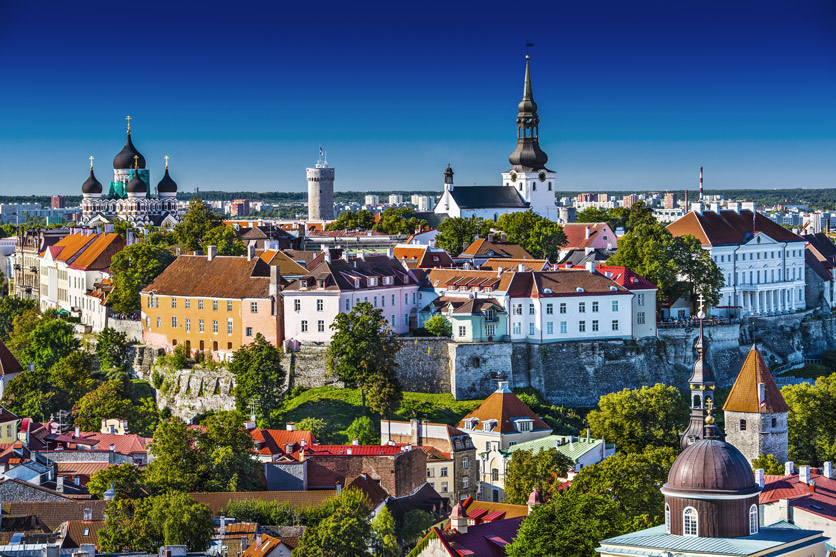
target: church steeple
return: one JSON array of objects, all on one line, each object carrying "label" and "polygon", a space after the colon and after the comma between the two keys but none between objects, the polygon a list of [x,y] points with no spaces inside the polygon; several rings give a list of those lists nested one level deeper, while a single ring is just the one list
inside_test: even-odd
[{"label": "church steeple", "polygon": [[[693,367],[692,374],[689,380],[691,415],[689,426],[681,435],[681,446],[683,450],[696,441],[709,437],[707,429],[711,429],[711,437],[722,437],[721,433],[714,427],[710,411],[713,407],[716,381],[710,366],[705,358],[707,350],[707,342],[704,336],[703,327],[704,313],[701,300],[701,308],[699,313],[700,323],[699,336],[696,345],[698,357]],[[711,421],[707,421],[710,417]]]},{"label": "church steeple", "polygon": [[513,170],[528,172],[544,169],[549,157],[539,146],[539,117],[537,113],[537,105],[533,99],[530,71],[530,57],[526,54],[526,62],[523,97],[518,105],[517,128],[518,141],[516,149],[508,156]]}]

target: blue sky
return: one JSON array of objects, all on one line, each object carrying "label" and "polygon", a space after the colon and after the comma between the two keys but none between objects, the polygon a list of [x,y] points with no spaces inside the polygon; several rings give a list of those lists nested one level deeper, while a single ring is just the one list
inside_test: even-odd
[{"label": "blue sky", "polygon": [[696,187],[699,165],[705,165],[706,188],[836,187],[836,3],[829,0],[727,1],[440,2],[403,3],[317,2],[162,3],[151,0],[130,5],[94,0],[76,3],[50,1],[40,3],[0,1],[0,193],[79,193],[90,155],[96,156],[97,175],[104,182],[124,141],[124,115],[132,115],[134,142],[147,159],[155,182],[161,175],[164,154],[171,156],[171,173],[183,190],[202,189],[299,191],[305,189],[305,167],[314,163],[321,143],[335,169],[337,190],[440,189],[445,164],[452,163],[458,184],[496,184],[515,145],[515,114],[522,91],[524,43],[531,40],[534,97],[540,107],[542,144],[562,190]]}]

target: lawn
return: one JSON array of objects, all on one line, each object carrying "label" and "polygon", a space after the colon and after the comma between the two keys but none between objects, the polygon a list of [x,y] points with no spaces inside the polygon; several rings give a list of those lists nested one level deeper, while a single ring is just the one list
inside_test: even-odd
[{"label": "lawn", "polygon": [[[323,419],[328,423],[331,439],[326,439],[335,442],[346,442],[345,432],[354,419],[362,415],[361,395],[359,389],[345,389],[333,387],[321,387],[307,390],[294,397],[289,397],[284,401],[282,409],[284,421],[298,422],[307,417],[314,417]],[[398,420],[408,420],[414,417],[454,425],[463,417],[478,406],[483,400],[457,401],[450,393],[436,394],[405,392],[401,409],[388,417]],[[373,413],[368,413],[374,422],[379,422],[381,416]]]}]

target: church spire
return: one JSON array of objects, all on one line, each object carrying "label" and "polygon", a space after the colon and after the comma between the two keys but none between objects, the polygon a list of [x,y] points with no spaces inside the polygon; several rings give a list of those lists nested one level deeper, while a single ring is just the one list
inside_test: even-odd
[{"label": "church spire", "polygon": [[722,435],[716,428],[711,413],[714,402],[714,391],[716,387],[716,381],[710,366],[706,360],[707,342],[704,336],[703,321],[705,317],[703,296],[700,295],[700,310],[698,314],[700,325],[698,338],[695,346],[698,356],[694,364],[691,376],[689,380],[691,415],[689,426],[681,435],[681,447],[684,449],[691,444],[700,439],[706,438],[706,425],[711,426],[711,435],[717,437]]},{"label": "church spire", "polygon": [[544,169],[549,156],[539,147],[539,117],[537,113],[537,105],[534,101],[530,70],[530,57],[526,54],[526,61],[523,98],[518,105],[517,128],[518,141],[516,149],[509,155],[509,160],[514,170],[527,172]]}]

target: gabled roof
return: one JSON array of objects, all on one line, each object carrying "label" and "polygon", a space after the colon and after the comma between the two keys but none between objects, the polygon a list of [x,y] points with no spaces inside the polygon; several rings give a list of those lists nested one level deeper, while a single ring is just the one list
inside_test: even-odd
[{"label": "gabled roof", "polygon": [[[777,413],[788,412],[789,408],[782,395],[775,381],[760,352],[753,346],[747,357],[723,407],[724,411],[759,413]],[[759,402],[758,386],[762,382],[765,386],[765,391],[763,403]]]},{"label": "gabled roof", "polygon": [[19,362],[4,343],[0,340],[0,375],[7,375],[21,372],[23,369]]},{"label": "gabled roof", "polygon": [[468,270],[460,269],[431,269],[426,274],[425,284],[432,288],[449,288],[459,290],[462,286],[467,290],[481,290],[488,287],[493,291],[506,291],[515,274],[505,269],[501,274],[497,271]]},{"label": "gabled roof", "polygon": [[295,431],[272,429],[255,429],[250,432],[253,439],[257,446],[257,453],[263,455],[284,455],[286,443],[293,445],[291,452],[298,450],[303,441],[308,446],[315,444],[316,440],[310,431],[293,430]]},{"label": "gabled roof", "polygon": [[545,259],[528,259],[496,258],[491,258],[486,261],[480,266],[480,270],[495,270],[501,268],[505,270],[519,270],[519,266],[522,265],[524,271],[539,271],[548,270],[550,267],[549,261]]},{"label": "gabled roof", "polygon": [[630,290],[640,290],[657,289],[656,285],[626,267],[621,266],[596,265],[596,270],[611,280]]},{"label": "gabled roof", "polygon": [[[337,259],[330,262],[324,260],[304,276],[291,282],[282,292],[315,291],[353,291],[371,289],[391,288],[411,284],[418,284],[403,267],[397,259],[391,259],[385,255],[366,255],[364,259],[358,258],[348,261]],[[392,277],[392,285],[383,285],[383,277]],[[306,288],[302,288],[302,281],[313,282]],[[377,286],[370,286],[371,279],[377,279]]]},{"label": "gabled roof", "polygon": [[415,264],[411,266],[422,268],[447,267],[453,267],[454,263],[449,254],[444,250],[437,248],[432,248],[426,245],[398,245],[393,248],[393,254],[395,258],[400,260],[408,265]]},{"label": "gabled roof", "polygon": [[570,250],[560,259],[559,263],[562,265],[583,265],[589,262],[598,262],[605,263],[614,252],[614,250],[610,250],[597,248],[587,253],[587,249],[579,250]]},{"label": "gabled roof", "polygon": [[814,247],[822,256],[832,261],[836,261],[836,244],[823,232],[813,234],[807,234],[800,236],[804,239],[808,241],[810,245]]},{"label": "gabled roof", "polygon": [[262,534],[261,545],[252,544],[242,553],[242,557],[265,557],[271,553],[282,544],[292,550],[297,547],[299,539],[296,537],[286,537],[278,538],[266,534]]},{"label": "gabled roof", "polygon": [[283,252],[275,250],[265,250],[259,254],[259,258],[271,266],[278,266],[280,273],[284,276],[304,275],[308,270]]},{"label": "gabled roof", "polygon": [[805,264],[819,276],[822,280],[827,281],[833,280],[833,276],[830,270],[833,268],[833,263],[822,255],[812,244],[808,244],[805,248]]},{"label": "gabled roof", "polygon": [[561,246],[561,250],[576,249],[584,249],[589,246],[592,246],[599,236],[607,235],[607,241],[615,248],[617,244],[617,238],[606,222],[599,223],[567,223],[562,225],[567,238],[567,243],[563,246]]},{"label": "gabled roof", "polygon": [[[546,430],[551,431],[550,427],[523,402],[504,385],[483,401],[481,405],[471,412],[458,422],[457,427],[467,432],[477,430],[482,431],[482,424],[490,420],[496,420],[496,426],[488,431],[504,433],[513,433],[518,431],[514,424],[514,420],[520,418],[533,420],[532,430]],[[475,429],[469,429],[466,425],[474,418],[479,419]]]},{"label": "gabled roof", "polygon": [[[311,457],[336,456],[348,457],[367,456],[396,456],[401,454],[407,452],[406,446],[402,445],[393,444],[391,445],[314,445],[305,447],[294,453],[293,457],[301,461],[300,454],[304,449],[304,456],[306,459]],[[412,446],[411,450],[417,450],[418,446]]]},{"label": "gabled roof", "polygon": [[518,517],[510,518],[468,526],[466,533],[461,533],[454,529],[441,530],[435,526],[432,531],[442,542],[449,554],[457,557],[461,556],[470,555],[481,557],[500,557],[505,555],[505,546],[511,543],[516,536],[520,526],[525,517]]},{"label": "gabled roof", "polygon": [[477,238],[463,251],[459,254],[458,258],[471,258],[480,257],[493,258],[526,259],[535,259],[520,244],[498,241],[489,241],[483,238]]},{"label": "gabled roof", "polygon": [[4,424],[9,422],[16,421],[20,418],[4,407],[0,406],[0,424]]},{"label": "gabled roof", "polygon": [[170,296],[189,296],[232,299],[253,298],[268,298],[270,282],[268,264],[256,257],[249,262],[246,257],[228,256],[216,256],[210,262],[207,256],[181,255],[153,281],[142,290],[142,292]]},{"label": "gabled roof", "polygon": [[544,298],[562,296],[587,296],[591,294],[618,295],[629,294],[629,290],[598,272],[591,272],[584,268],[577,269],[561,269],[553,271],[531,272],[516,272],[508,289],[508,294],[513,298]]},{"label": "gabled roof", "polygon": [[49,250],[52,257],[57,261],[67,262],[69,260],[89,244],[93,242],[98,235],[95,234],[75,232],[64,237],[53,245]]},{"label": "gabled roof", "polygon": [[95,447],[102,451],[109,450],[110,445],[114,445],[115,452],[125,455],[137,453],[147,453],[147,445],[153,440],[150,438],[146,438],[136,434],[125,433],[124,435],[98,432],[81,432],[77,438],[73,431],[68,433],[56,436],[53,441],[70,447],[79,445],[87,447]]},{"label": "gabled roof", "polygon": [[758,212],[754,217],[754,227],[752,211],[744,210],[739,212],[731,210],[724,210],[717,213],[710,211],[705,211],[701,213],[691,212],[666,227],[674,237],[693,235],[704,245],[719,245],[740,244],[748,242],[757,233],[762,233],[779,242],[801,242],[805,240]]},{"label": "gabled roof", "polygon": [[97,532],[105,527],[105,520],[90,521],[76,520],[71,520],[67,522],[67,534],[61,547],[68,548],[76,548],[83,544],[92,544],[98,548],[98,539]]},{"label": "gabled roof", "polygon": [[116,233],[103,233],[93,236],[94,240],[88,244],[79,252],[75,258],[68,262],[71,269],[90,270],[104,270],[110,267],[112,257],[124,248],[126,244],[122,236]]},{"label": "gabled roof", "polygon": [[363,473],[346,484],[344,488],[356,488],[366,494],[370,501],[373,509],[375,509],[389,498],[389,493],[381,486],[379,481],[371,479],[367,474]]},{"label": "gabled roof", "polygon": [[68,499],[64,501],[37,501],[25,502],[3,501],[2,506],[2,512],[4,521],[8,517],[15,517],[34,516],[51,531],[58,529],[62,523],[73,520],[83,521],[84,515],[84,509],[91,509],[93,521],[104,521],[104,511],[107,502],[102,500],[74,500]]},{"label": "gabled roof", "polygon": [[528,203],[521,197],[515,188],[508,186],[457,186],[449,192],[458,207],[462,209],[470,209],[515,208],[524,209],[529,207]]}]

